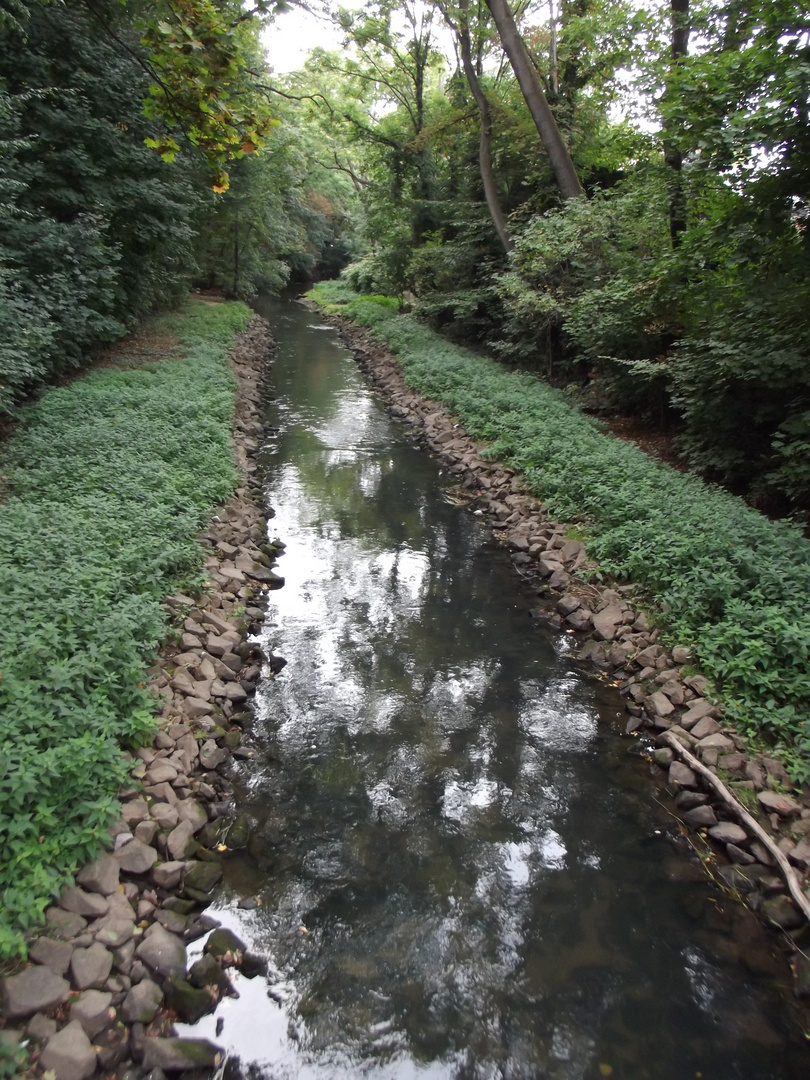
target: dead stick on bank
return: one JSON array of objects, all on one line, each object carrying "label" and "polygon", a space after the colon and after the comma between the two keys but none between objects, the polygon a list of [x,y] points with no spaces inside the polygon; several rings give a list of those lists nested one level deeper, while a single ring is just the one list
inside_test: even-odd
[{"label": "dead stick on bank", "polygon": [[687,750],[676,736],[666,732],[663,737],[668,744],[691,768],[705,779],[724,802],[740,820],[744,826],[762,842],[777,863],[785,880],[792,898],[805,917],[810,923],[810,902],[804,894],[794,871],[787,858],[752,815],[748,813],[722,782],[692,754]]}]

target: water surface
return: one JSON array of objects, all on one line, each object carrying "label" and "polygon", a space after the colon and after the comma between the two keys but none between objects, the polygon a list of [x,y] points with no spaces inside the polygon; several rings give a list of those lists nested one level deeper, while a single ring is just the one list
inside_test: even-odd
[{"label": "water surface", "polygon": [[[239,1057],[242,1068],[274,1080],[368,1077],[377,1080],[612,1077],[659,1080],[799,1077],[808,1063],[779,985],[787,972],[753,917],[712,890],[660,801],[636,744],[619,736],[622,705],[615,691],[578,670],[570,654],[571,638],[545,635],[528,618],[533,598],[522,590],[508,559],[475,517],[446,501],[447,477],[389,419],[331,330],[298,304],[266,299],[259,308],[271,321],[280,345],[268,418],[276,430],[264,454],[272,532],[288,544],[281,566],[287,586],[271,595],[265,645],[289,664],[257,694],[256,760],[243,768],[236,795],[254,827],[249,850],[226,859],[226,885],[213,913],[271,962],[269,979],[238,977],[239,1001],[228,1001],[197,1027]],[[242,911],[236,903],[254,896],[261,904]]]}]

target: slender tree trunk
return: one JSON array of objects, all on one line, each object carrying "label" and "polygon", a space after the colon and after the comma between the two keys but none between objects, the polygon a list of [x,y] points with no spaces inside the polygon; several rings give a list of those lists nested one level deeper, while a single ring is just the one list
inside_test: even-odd
[{"label": "slender tree trunk", "polygon": [[572,160],[544,94],[536,71],[515,23],[514,18],[506,0],[485,0],[494,20],[501,42],[510,62],[525,100],[547,153],[563,199],[580,197],[583,191]]},{"label": "slender tree trunk", "polygon": [[[434,206],[436,196],[434,171],[429,147],[426,142],[416,153],[415,158],[418,175],[418,193],[420,204],[416,210],[413,226],[414,239],[417,244],[421,243],[426,233],[436,230],[440,225]],[[413,82],[414,86],[415,112],[414,130],[418,140],[424,128],[425,104],[424,99],[426,74],[430,56],[430,38],[420,37],[414,40],[413,60],[414,64]]]},{"label": "slender tree trunk", "polygon": [[239,225],[238,219],[234,221],[233,231],[234,235],[233,246],[233,293],[234,297],[238,296],[239,278],[240,272]]},{"label": "slender tree trunk", "polygon": [[549,0],[550,26],[550,66],[551,86],[555,96],[559,90],[558,71],[556,18],[555,13],[554,0]]},{"label": "slender tree trunk", "polygon": [[467,14],[467,2],[460,5],[462,14],[457,31],[462,61],[467,81],[480,113],[481,121],[480,129],[479,166],[486,201],[496,232],[507,255],[515,247],[507,228],[506,221],[498,196],[492,166],[491,153],[491,117],[488,99],[481,86],[472,59],[472,53]]},{"label": "slender tree trunk", "polygon": [[[672,137],[665,132],[664,141],[664,156],[666,164],[674,171],[670,178],[669,207],[671,241],[674,249],[679,246],[681,237],[687,226],[687,212],[686,199],[682,179],[682,153]],[[689,20],[689,0],[671,0],[671,64],[674,69],[687,54],[690,29]]]}]

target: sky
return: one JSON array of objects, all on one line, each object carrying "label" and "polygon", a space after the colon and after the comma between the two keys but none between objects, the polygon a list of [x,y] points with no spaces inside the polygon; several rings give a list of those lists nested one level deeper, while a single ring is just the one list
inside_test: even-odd
[{"label": "sky", "polygon": [[[309,50],[319,46],[326,49],[340,50],[344,36],[329,20],[317,17],[299,8],[295,7],[278,15],[275,21],[263,32],[262,40],[267,50],[270,65],[276,74],[285,74],[301,68]],[[433,29],[440,47],[450,61],[453,54],[451,34],[437,14],[434,20]],[[364,7],[364,0],[341,0],[340,6],[351,10]],[[402,30],[407,25],[402,19]]]},{"label": "sky", "polygon": [[[316,17],[300,8],[292,8],[277,16],[274,22],[263,33],[262,37],[273,72],[285,74],[301,68],[307,55],[312,48],[339,49],[342,35],[330,21]],[[343,6],[350,7],[355,6],[345,0]]]}]

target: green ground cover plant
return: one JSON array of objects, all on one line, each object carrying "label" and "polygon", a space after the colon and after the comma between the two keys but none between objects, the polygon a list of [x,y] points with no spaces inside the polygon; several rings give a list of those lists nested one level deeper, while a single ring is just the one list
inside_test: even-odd
[{"label": "green ground cover plant", "polygon": [[319,283],[309,295],[329,313],[340,314],[367,328],[396,353],[409,386],[449,408],[474,439],[487,443],[489,455],[521,471],[529,488],[559,519],[576,523],[589,533],[588,550],[608,576],[641,586],[671,639],[690,646],[703,671],[713,680],[726,706],[726,714],[744,733],[779,748],[799,782],[810,782],[810,611],[810,543],[793,524],[769,521],[735,496],[646,456],[641,450],[606,433],[597,422],[572,408],[560,393],[528,374],[509,372],[496,363],[446,341],[388,297],[356,295],[345,281]]},{"label": "green ground cover plant", "polygon": [[0,817],[0,957],[19,952],[25,929],[41,920],[44,909],[74,869],[99,850],[100,841],[115,812],[115,794],[127,771],[121,747],[137,745],[153,727],[154,699],[145,686],[145,671],[168,628],[161,599],[177,587],[191,587],[199,575],[203,551],[194,538],[215,504],[226,498],[236,482],[229,435],[235,383],[227,362],[227,346],[251,315],[244,305],[193,303],[159,321],[154,330],[177,343],[166,360],[141,366],[122,358],[117,367],[101,367],[67,386],[52,389],[21,413],[21,427],[0,450]]}]

